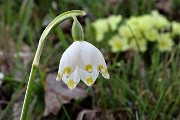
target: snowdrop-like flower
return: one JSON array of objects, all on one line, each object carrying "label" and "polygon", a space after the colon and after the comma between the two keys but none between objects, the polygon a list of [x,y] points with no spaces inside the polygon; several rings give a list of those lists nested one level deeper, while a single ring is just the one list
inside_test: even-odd
[{"label": "snowdrop-like flower", "polygon": [[74,89],[81,79],[87,86],[91,86],[94,83],[98,76],[100,72],[104,78],[109,79],[109,75],[108,73],[106,64],[104,58],[102,54],[96,47],[89,43],[85,41],[74,41],[72,45],[71,44],[65,52],[64,52],[60,61],[57,79],[58,80],[62,79],[67,85],[69,89]]}]

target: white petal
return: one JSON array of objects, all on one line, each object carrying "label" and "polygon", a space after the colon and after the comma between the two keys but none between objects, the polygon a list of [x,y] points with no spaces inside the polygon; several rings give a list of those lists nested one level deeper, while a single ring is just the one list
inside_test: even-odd
[{"label": "white petal", "polygon": [[107,66],[105,62],[104,58],[102,54],[96,47],[91,44],[87,42],[83,41],[82,43],[82,47],[80,53],[81,59],[79,60],[82,60],[78,62],[78,66],[79,66],[83,69],[89,72],[92,72],[92,70],[90,70],[86,69],[90,67],[86,67],[89,65],[91,65],[91,67],[94,66],[100,71],[98,72],[101,72],[104,78],[105,77],[107,79],[109,79],[109,75],[107,71]]},{"label": "white petal", "polygon": [[91,44],[87,42],[83,41],[82,44],[80,54],[80,61],[78,62],[78,66],[85,70],[89,72],[92,72],[93,65],[95,64],[95,57],[96,59],[94,52],[95,50],[96,52],[96,48]]},{"label": "white petal", "polygon": [[99,73],[95,67],[93,67],[93,69],[91,73],[88,72],[80,68],[78,69],[78,73],[80,77],[81,80],[88,86],[90,86],[94,83],[97,78],[99,74]]},{"label": "white petal", "polygon": [[[71,44],[63,54],[61,59],[60,60],[59,68],[58,73],[60,73],[60,74],[62,78],[64,74],[66,77],[69,77],[71,74],[75,69],[79,60],[79,54],[81,46],[81,42],[77,41],[75,42],[72,43],[74,44]],[[60,79],[59,77],[58,79]]]},{"label": "white petal", "polygon": [[67,83],[68,88],[70,89],[74,89],[78,83],[79,83],[80,79],[78,72],[78,71],[77,67],[74,72],[68,77],[63,76],[62,79],[63,80],[66,85]]},{"label": "white petal", "polygon": [[96,47],[89,43],[85,41],[82,42],[82,47],[80,52],[80,56],[81,58],[78,65],[82,68],[86,70],[86,65],[90,64],[91,65],[98,66],[98,63],[102,60],[99,60],[99,56],[101,58],[103,58],[102,61],[103,59],[104,65],[105,63],[104,59],[102,55],[102,54]]}]

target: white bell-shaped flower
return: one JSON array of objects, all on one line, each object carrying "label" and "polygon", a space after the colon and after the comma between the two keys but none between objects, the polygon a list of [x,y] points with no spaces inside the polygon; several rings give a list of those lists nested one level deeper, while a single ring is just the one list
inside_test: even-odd
[{"label": "white bell-shaped flower", "polygon": [[106,64],[104,58],[102,54],[96,47],[89,43],[85,41],[74,41],[72,45],[71,44],[65,52],[64,52],[60,61],[58,73],[57,80],[61,80],[62,79],[67,85],[70,89],[74,89],[81,79],[86,85],[90,86],[94,83],[98,76],[100,72],[104,78],[109,79],[109,75],[108,73]]}]

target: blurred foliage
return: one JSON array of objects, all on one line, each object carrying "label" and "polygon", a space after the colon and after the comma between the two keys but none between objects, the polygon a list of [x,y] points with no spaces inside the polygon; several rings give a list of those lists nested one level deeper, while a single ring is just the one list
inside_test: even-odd
[{"label": "blurred foliage", "polygon": [[[0,72],[5,75],[0,86],[0,119],[5,120],[15,119],[15,115],[17,108],[22,109],[19,107],[15,107],[16,103],[22,104],[27,83],[31,62],[26,63],[26,61],[31,61],[36,50],[39,38],[44,29],[50,22],[56,16],[63,12],[74,9],[80,9],[86,12],[87,16],[78,18],[84,27],[85,35],[85,40],[100,48],[106,59],[111,76],[110,80],[104,80],[101,76],[92,87],[83,88],[89,93],[89,97],[83,100],[72,100],[70,103],[62,105],[62,108],[57,115],[43,116],[45,105],[44,98],[45,90],[45,84],[46,76],[53,72],[57,72],[60,57],[64,51],[72,42],[71,33],[70,35],[72,20],[66,20],[50,34],[41,58],[37,78],[34,84],[34,90],[29,111],[29,119],[43,119],[47,120],[56,119],[76,119],[80,111],[87,109],[91,109],[95,110],[94,114],[99,115],[99,119],[144,119],[159,119],[163,120],[167,119],[180,119],[180,113],[179,109],[180,103],[180,62],[179,26],[180,16],[180,4],[179,0],[175,0],[167,2],[169,7],[165,7],[161,0],[151,1],[143,0],[56,0],[1,0],[0,3],[0,65]],[[169,52],[162,52],[152,47],[154,43],[154,39],[145,39],[148,43],[142,43],[142,45],[147,44],[146,48],[142,49],[149,49],[142,54],[141,52],[134,50],[127,49],[129,42],[123,42],[125,38],[121,41],[123,45],[122,52],[116,49],[112,50],[108,44],[117,45],[118,40],[116,39],[126,34],[116,35],[122,30],[129,30],[129,27],[124,27],[127,23],[131,25],[132,31],[128,34],[131,35],[134,33],[133,40],[139,39],[133,27],[137,25],[133,23],[134,21],[140,24],[146,37],[160,37],[166,41],[173,40],[173,46]],[[97,43],[96,32],[92,24],[98,21],[105,22],[100,24],[99,28],[99,32],[103,32],[103,40]],[[155,9],[159,10],[158,16],[154,17],[153,30],[143,30],[148,26],[152,27],[152,21],[146,20],[147,16],[153,17],[151,11]],[[164,21],[168,23],[163,30],[156,27]],[[112,43],[107,41],[115,41]],[[170,33],[170,36],[165,33]],[[160,18],[160,22],[157,20]],[[166,43],[169,45],[172,43]]]},{"label": "blurred foliage", "polygon": [[[97,42],[105,42],[105,39],[110,39],[107,41],[111,47],[111,51],[116,53],[119,52],[123,52],[129,50],[138,50],[141,52],[145,52],[150,49],[154,49],[152,48],[155,47],[160,51],[163,52],[167,52],[167,51],[171,52],[174,45],[174,40],[175,38],[179,38],[180,34],[180,23],[175,21],[171,22],[167,20],[165,16],[160,15],[157,11],[152,11],[151,14],[148,14],[140,16],[133,16],[128,19],[122,20],[122,15],[116,16],[113,15],[103,19],[98,19],[92,23],[92,27],[93,27],[95,32],[94,35]],[[110,36],[107,36],[108,32]],[[176,43],[180,43],[178,42],[176,39]],[[150,48],[147,47],[149,46]]]}]

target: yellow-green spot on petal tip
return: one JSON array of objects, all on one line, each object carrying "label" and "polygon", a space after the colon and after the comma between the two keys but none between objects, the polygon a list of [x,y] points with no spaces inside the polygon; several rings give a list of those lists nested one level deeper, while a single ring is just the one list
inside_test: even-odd
[{"label": "yellow-green spot on petal tip", "polygon": [[71,68],[69,67],[65,67],[64,69],[64,73],[68,75],[71,73]]},{"label": "yellow-green spot on petal tip", "polygon": [[92,77],[90,77],[86,79],[86,83],[89,87],[90,86],[93,84],[93,80]]},{"label": "yellow-green spot on petal tip", "polygon": [[104,67],[102,65],[98,65],[98,69],[100,72],[103,71]]},{"label": "yellow-green spot on petal tip", "polygon": [[58,71],[58,74],[56,80],[59,81],[61,79],[61,75]]},{"label": "yellow-green spot on petal tip", "polygon": [[92,67],[89,63],[88,65],[86,65],[85,69],[87,70],[85,71],[91,72],[92,71]]},{"label": "yellow-green spot on petal tip", "polygon": [[106,79],[110,79],[108,78],[110,77],[107,69],[105,69],[105,73]]},{"label": "yellow-green spot on petal tip", "polygon": [[75,87],[75,82],[73,80],[69,80],[67,84],[69,89],[74,89]]},{"label": "yellow-green spot on petal tip", "polygon": [[105,69],[105,74],[108,75],[108,71],[109,70]]}]

